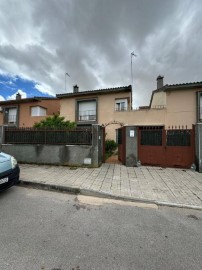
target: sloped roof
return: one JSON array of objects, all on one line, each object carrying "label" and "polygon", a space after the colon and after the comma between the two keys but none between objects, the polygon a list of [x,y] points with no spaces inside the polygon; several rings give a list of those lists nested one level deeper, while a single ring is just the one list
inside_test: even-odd
[{"label": "sloped roof", "polygon": [[130,92],[132,91],[132,87],[130,84],[129,86],[125,86],[112,88],[99,89],[95,90],[81,91],[82,92],[71,93],[57,94],[56,97],[59,98],[74,97],[79,96],[83,96],[93,94],[104,94],[113,93],[126,92]]},{"label": "sloped roof", "polygon": [[55,100],[58,98],[54,97],[33,97],[31,98],[26,98],[16,99],[10,100],[0,101],[0,106],[4,105],[8,105],[17,104],[23,103],[36,102],[42,100]]},{"label": "sloped roof", "polygon": [[169,84],[164,85],[162,88],[154,90],[153,92],[168,91],[176,90],[180,90],[189,89],[194,87],[195,88],[201,88],[202,86],[202,81],[198,82],[193,82],[185,83],[177,84],[173,84],[167,85]]},{"label": "sloped roof", "polygon": [[169,85],[167,84],[160,88],[153,91],[152,92],[151,98],[150,101],[150,105],[149,105],[151,108],[151,104],[153,99],[153,95],[158,92],[163,92],[179,90],[186,90],[191,89],[202,88],[202,81],[198,82],[192,82],[177,84],[171,84]]}]

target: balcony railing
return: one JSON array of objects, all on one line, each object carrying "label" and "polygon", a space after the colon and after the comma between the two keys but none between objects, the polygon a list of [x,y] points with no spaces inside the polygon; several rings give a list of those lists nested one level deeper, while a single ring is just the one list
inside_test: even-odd
[{"label": "balcony railing", "polygon": [[127,111],[128,109],[128,107],[127,106],[123,107],[120,107],[116,106],[115,109],[115,111]]},{"label": "balcony railing", "polygon": [[6,115],[5,117],[4,124],[16,124],[17,120],[17,119],[16,115]]},{"label": "balcony railing", "polygon": [[85,111],[80,111],[78,117],[78,121],[96,121],[96,111],[94,110],[87,110]]}]

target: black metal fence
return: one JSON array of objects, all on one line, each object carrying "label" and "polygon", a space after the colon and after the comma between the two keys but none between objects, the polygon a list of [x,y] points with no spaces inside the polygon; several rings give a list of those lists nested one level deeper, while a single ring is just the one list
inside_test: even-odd
[{"label": "black metal fence", "polygon": [[159,146],[163,145],[163,141],[165,146],[190,146],[191,144],[191,134],[192,130],[188,129],[178,128],[180,129],[174,129],[174,128],[166,130],[161,127],[157,128],[158,127],[143,127],[145,128],[140,128],[141,132],[141,137],[140,144],[142,145]]},{"label": "black metal fence", "polygon": [[141,145],[162,145],[162,130],[142,130],[141,133]]},{"label": "black metal fence", "polygon": [[92,143],[92,129],[90,128],[78,128],[66,130],[62,129],[61,130],[57,129],[58,130],[52,129],[47,129],[25,128],[13,128],[7,127],[5,130],[5,143],[8,144],[40,144],[59,145],[63,144],[74,145],[91,145]]},{"label": "black metal fence", "polygon": [[163,132],[162,127],[142,127],[141,129],[140,127],[141,133],[141,145],[149,145],[158,146],[162,145],[162,138]]},{"label": "black metal fence", "polygon": [[190,146],[191,144],[191,130],[185,129],[186,130],[182,130],[178,129],[180,130],[167,130],[166,133],[166,145],[169,146]]}]

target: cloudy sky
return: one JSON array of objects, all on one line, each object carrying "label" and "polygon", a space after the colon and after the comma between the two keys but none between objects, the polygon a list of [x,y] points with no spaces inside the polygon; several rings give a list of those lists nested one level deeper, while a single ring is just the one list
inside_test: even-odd
[{"label": "cloudy sky", "polygon": [[[197,81],[202,81],[202,0],[196,0],[55,0],[0,0],[0,100],[12,98],[18,90],[25,97],[36,95],[53,95],[58,93],[71,92],[73,84],[79,84],[80,91],[128,85],[132,83],[131,74],[131,52],[135,51],[136,57],[132,57],[134,106],[148,105],[151,93],[156,87],[156,78],[159,74],[164,75],[164,84],[170,84]],[[70,76],[65,77],[66,71]]]}]

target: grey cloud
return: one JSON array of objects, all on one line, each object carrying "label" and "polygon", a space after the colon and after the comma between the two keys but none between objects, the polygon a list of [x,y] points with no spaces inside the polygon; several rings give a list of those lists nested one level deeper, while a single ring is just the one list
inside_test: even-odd
[{"label": "grey cloud", "polygon": [[3,40],[0,44],[0,65],[1,71],[6,64],[9,73],[17,72],[17,65],[24,76],[49,85],[54,93],[64,92],[64,75],[66,71],[72,76],[67,78],[67,89],[71,92],[73,83],[78,83],[81,90],[127,85],[131,83],[130,66],[130,53],[134,50],[138,57],[133,59],[134,81],[134,89],[136,105],[143,105],[148,104],[151,92],[156,86],[156,78],[158,74],[163,74],[167,83],[183,82],[197,80],[201,80],[199,71],[202,67],[201,54],[201,29],[202,19],[200,15],[202,10],[202,3],[198,0],[172,0],[168,1],[156,0],[101,0],[53,0],[45,1],[41,0],[29,1],[18,0],[18,6],[15,1],[0,1],[0,22],[3,27],[0,31]]}]

